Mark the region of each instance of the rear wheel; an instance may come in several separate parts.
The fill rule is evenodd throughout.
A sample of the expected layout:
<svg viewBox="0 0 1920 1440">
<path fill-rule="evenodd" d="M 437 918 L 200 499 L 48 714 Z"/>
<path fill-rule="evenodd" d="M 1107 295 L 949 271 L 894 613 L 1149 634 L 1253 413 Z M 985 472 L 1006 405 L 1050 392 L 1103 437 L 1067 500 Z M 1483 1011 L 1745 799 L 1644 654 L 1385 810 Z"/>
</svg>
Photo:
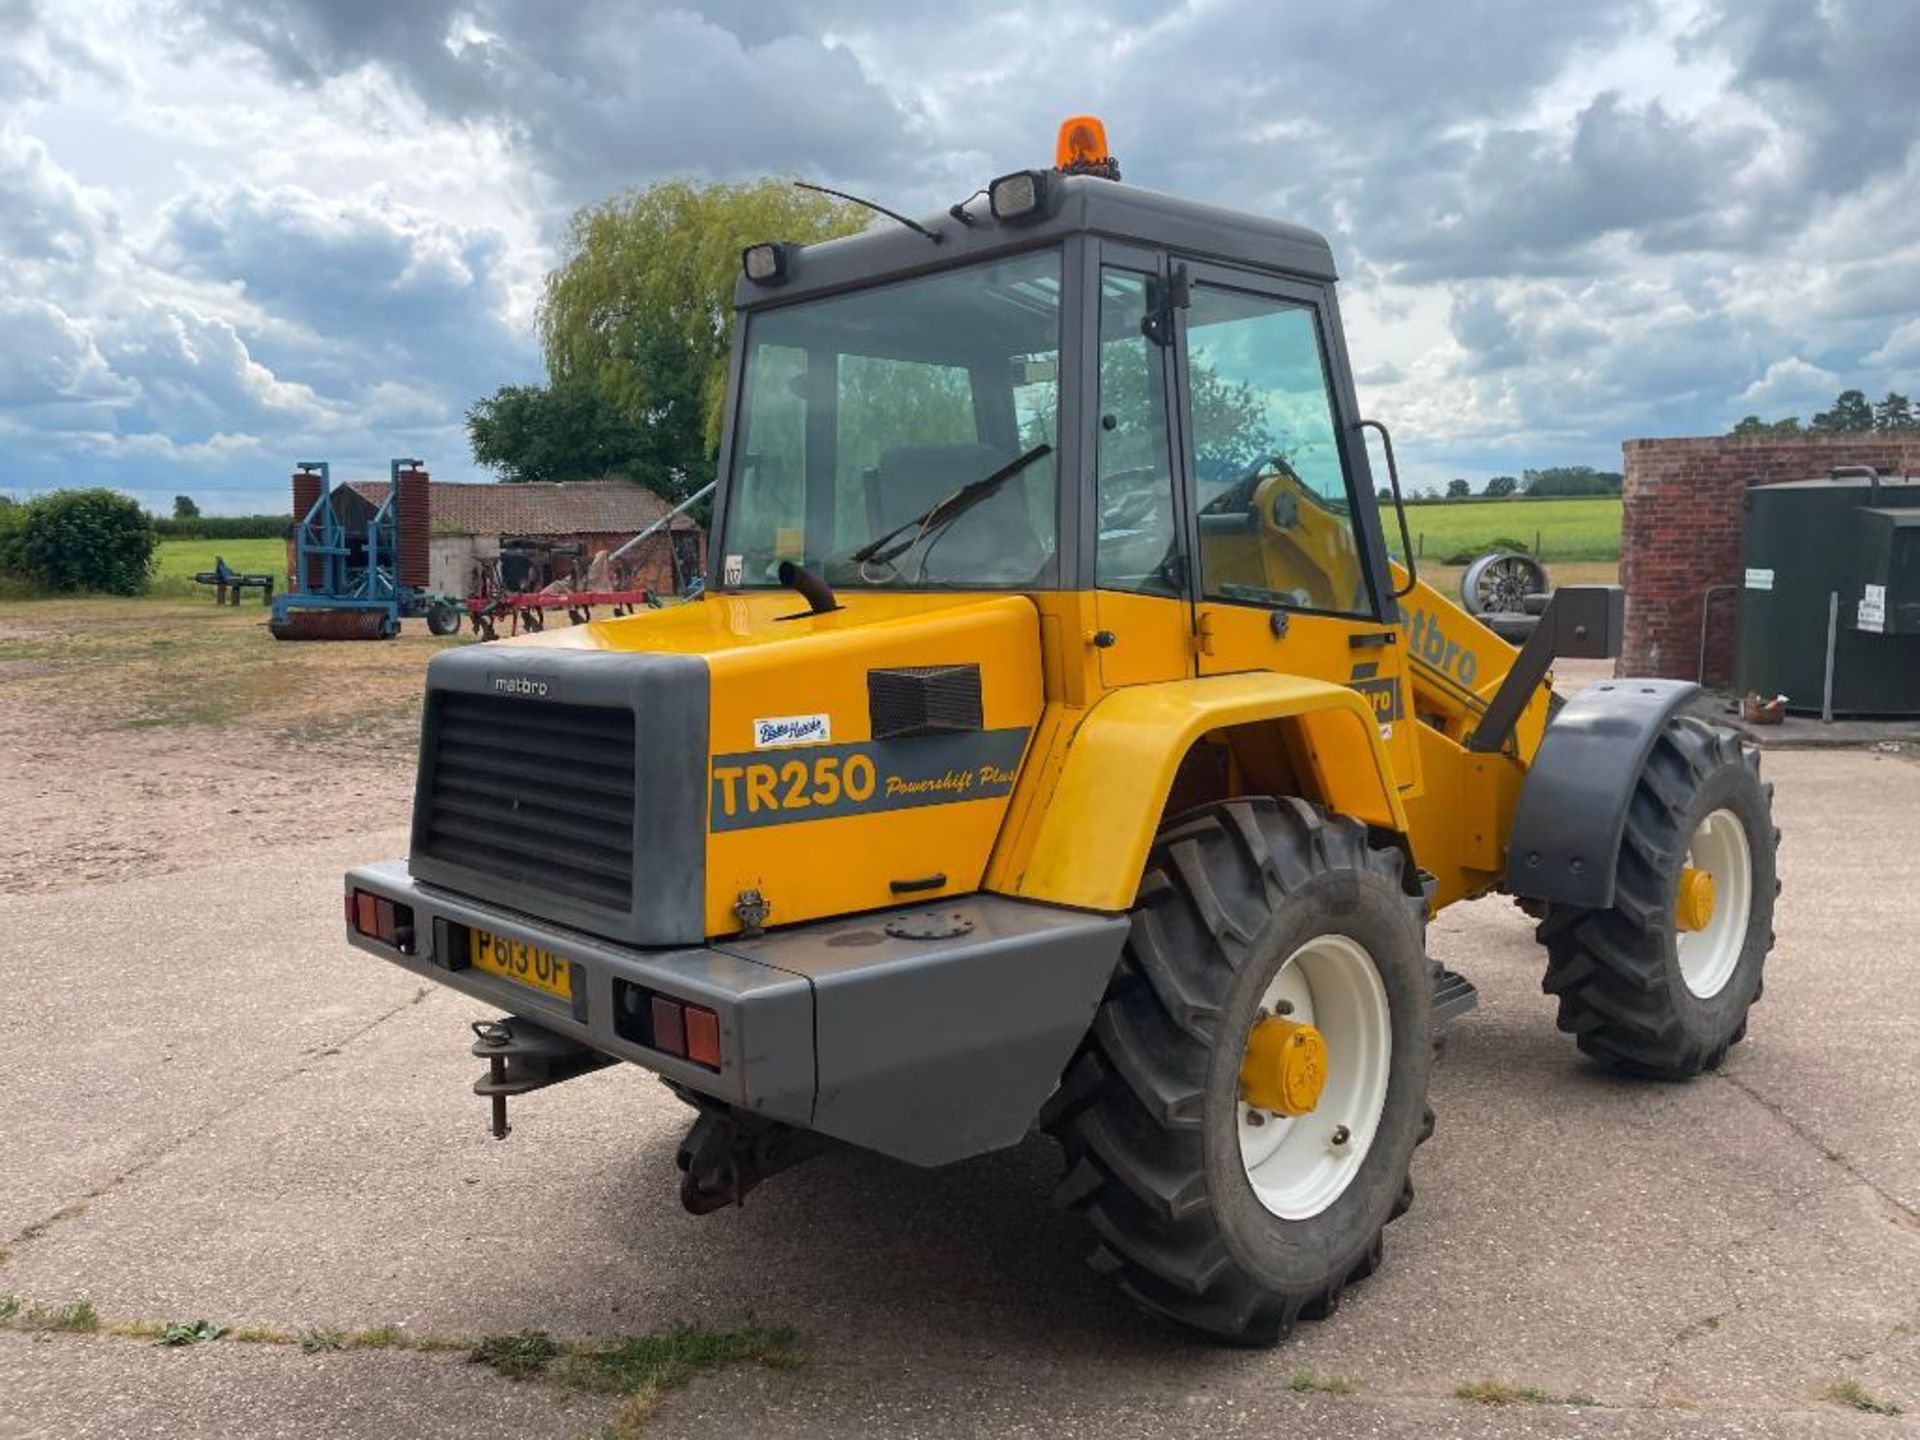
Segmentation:
<svg viewBox="0 0 1920 1440">
<path fill-rule="evenodd" d="M 1069 1161 L 1059 1198 L 1084 1213 L 1100 1238 L 1092 1259 L 1144 1308 L 1241 1344 L 1274 1343 L 1298 1320 L 1330 1314 L 1346 1286 L 1379 1265 L 1384 1226 L 1411 1204 L 1410 1156 L 1432 1127 L 1425 1100 L 1432 1060 L 1432 981 L 1423 947 L 1424 905 L 1398 851 L 1372 848 L 1363 825 L 1293 800 L 1226 801 L 1171 822 L 1153 846 L 1122 961 L 1089 1034 L 1043 1119 Z"/>
<path fill-rule="evenodd" d="M 1550 955 L 1543 988 L 1559 998 L 1558 1023 L 1586 1053 L 1616 1068 L 1652 1078 L 1679 1080 L 1716 1068 L 1745 1033 L 1748 1010 L 1761 995 L 1763 966 L 1772 945 L 1778 833 L 1770 813 L 1771 788 L 1759 779 L 1759 755 L 1729 731 L 1685 717 L 1671 722 L 1655 743 L 1636 785 L 1618 858 L 1614 904 L 1602 910 L 1550 905 L 1537 933 Z"/>
</svg>

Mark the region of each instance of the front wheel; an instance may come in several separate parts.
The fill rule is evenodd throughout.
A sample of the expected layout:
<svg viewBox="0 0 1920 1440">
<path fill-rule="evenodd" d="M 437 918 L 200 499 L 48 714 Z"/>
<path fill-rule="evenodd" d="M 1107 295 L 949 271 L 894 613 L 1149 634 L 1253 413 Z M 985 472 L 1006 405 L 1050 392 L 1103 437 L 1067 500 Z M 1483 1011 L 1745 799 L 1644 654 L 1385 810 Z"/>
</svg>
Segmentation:
<svg viewBox="0 0 1920 1440">
<path fill-rule="evenodd" d="M 1617 1069 L 1650 1078 L 1681 1080 L 1715 1068 L 1746 1032 L 1748 1010 L 1761 996 L 1763 967 L 1773 942 L 1777 832 L 1771 817 L 1771 788 L 1759 779 L 1759 755 L 1730 732 L 1690 718 L 1674 719 L 1657 739 L 1637 782 L 1618 856 L 1614 904 L 1601 910 L 1550 904 L 1537 932 L 1550 957 L 1542 988 L 1559 998 L 1558 1024 L 1588 1054 Z"/>
<path fill-rule="evenodd" d="M 1172 821 L 1153 846 L 1121 963 L 1091 1029 L 1043 1119 L 1069 1161 L 1059 1198 L 1086 1214 L 1099 1239 L 1092 1261 L 1146 1309 L 1237 1343 L 1275 1343 L 1298 1321 L 1330 1314 L 1348 1283 L 1371 1273 L 1381 1260 L 1383 1227 L 1411 1204 L 1410 1156 L 1432 1127 L 1426 1097 L 1432 1060 L 1432 981 L 1423 947 L 1424 905 L 1398 851 L 1371 847 L 1364 825 L 1294 800 L 1247 799 L 1221 803 Z"/>
</svg>

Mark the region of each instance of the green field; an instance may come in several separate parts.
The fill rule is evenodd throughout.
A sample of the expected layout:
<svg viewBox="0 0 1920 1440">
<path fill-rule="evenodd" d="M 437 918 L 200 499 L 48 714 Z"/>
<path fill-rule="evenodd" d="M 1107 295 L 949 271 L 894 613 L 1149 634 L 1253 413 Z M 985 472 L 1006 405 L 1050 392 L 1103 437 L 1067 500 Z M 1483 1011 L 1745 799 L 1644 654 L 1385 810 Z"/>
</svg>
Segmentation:
<svg viewBox="0 0 1920 1440">
<path fill-rule="evenodd" d="M 149 594 L 173 599 L 196 593 L 212 598 L 212 589 L 194 584 L 192 575 L 213 569 L 216 557 L 223 557 L 231 568 L 242 573 L 264 573 L 274 575 L 276 594 L 285 586 L 286 542 L 276 538 L 260 539 L 194 540 L 163 540 L 158 547 L 154 577 Z M 259 591 L 247 591 L 247 603 L 258 603 Z"/>
<path fill-rule="evenodd" d="M 1494 541 L 1518 542 L 1520 547 L 1532 552 L 1537 541 L 1542 559 L 1549 561 L 1617 561 L 1620 553 L 1622 502 L 1616 497 L 1543 500 L 1460 501 L 1415 505 L 1406 510 L 1418 557 L 1429 562 L 1444 562 L 1449 556 L 1494 548 Z M 1391 548 L 1399 551 L 1397 525 L 1390 513 L 1382 517 Z"/>
<path fill-rule="evenodd" d="M 1620 548 L 1621 502 L 1616 498 L 1435 503 L 1410 506 L 1406 513 L 1420 559 L 1439 564 L 1452 555 L 1491 549 L 1496 540 L 1513 541 L 1532 551 L 1537 535 L 1543 558 L 1548 561 L 1618 561 Z M 274 574 L 277 590 L 284 585 L 287 552 L 281 539 L 234 539 L 226 540 L 165 540 L 159 545 L 152 595 L 169 598 L 212 593 L 192 583 L 193 574 L 212 569 L 217 556 L 223 556 L 231 567 L 241 572 Z M 1382 516 L 1391 548 L 1398 553 L 1398 531 L 1392 514 Z"/>
</svg>

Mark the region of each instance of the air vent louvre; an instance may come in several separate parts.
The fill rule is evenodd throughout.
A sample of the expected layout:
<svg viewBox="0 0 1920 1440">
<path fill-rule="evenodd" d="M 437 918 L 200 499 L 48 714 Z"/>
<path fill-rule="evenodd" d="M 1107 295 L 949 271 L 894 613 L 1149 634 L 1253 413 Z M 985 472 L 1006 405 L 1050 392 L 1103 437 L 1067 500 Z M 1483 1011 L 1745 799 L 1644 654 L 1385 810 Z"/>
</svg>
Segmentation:
<svg viewBox="0 0 1920 1440">
<path fill-rule="evenodd" d="M 978 732 L 984 727 L 980 667 L 975 663 L 869 670 L 868 677 L 871 734 L 875 740 L 958 733 Z"/>
</svg>

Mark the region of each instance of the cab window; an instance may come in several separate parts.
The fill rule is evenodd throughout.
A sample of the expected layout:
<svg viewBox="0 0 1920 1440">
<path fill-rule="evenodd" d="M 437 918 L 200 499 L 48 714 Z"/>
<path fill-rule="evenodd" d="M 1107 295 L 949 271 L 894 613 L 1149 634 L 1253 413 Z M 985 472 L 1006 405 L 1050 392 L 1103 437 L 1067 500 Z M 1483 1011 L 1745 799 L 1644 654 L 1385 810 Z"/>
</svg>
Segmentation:
<svg viewBox="0 0 1920 1440">
<path fill-rule="evenodd" d="M 1110 267 L 1102 273 L 1099 333 L 1099 408 L 1095 435 L 1097 525 L 1096 584 L 1104 589 L 1176 596 L 1181 588 L 1166 398 L 1164 348 L 1150 343 L 1141 329 L 1148 313 L 1148 276 Z"/>
<path fill-rule="evenodd" d="M 1312 308 L 1271 297 L 1202 283 L 1193 287 L 1186 337 L 1191 468 L 1194 474 L 1202 593 L 1213 600 L 1344 614 L 1370 614 L 1372 608 L 1354 522 L 1354 501 L 1341 454 L 1316 317 Z"/>
</svg>

